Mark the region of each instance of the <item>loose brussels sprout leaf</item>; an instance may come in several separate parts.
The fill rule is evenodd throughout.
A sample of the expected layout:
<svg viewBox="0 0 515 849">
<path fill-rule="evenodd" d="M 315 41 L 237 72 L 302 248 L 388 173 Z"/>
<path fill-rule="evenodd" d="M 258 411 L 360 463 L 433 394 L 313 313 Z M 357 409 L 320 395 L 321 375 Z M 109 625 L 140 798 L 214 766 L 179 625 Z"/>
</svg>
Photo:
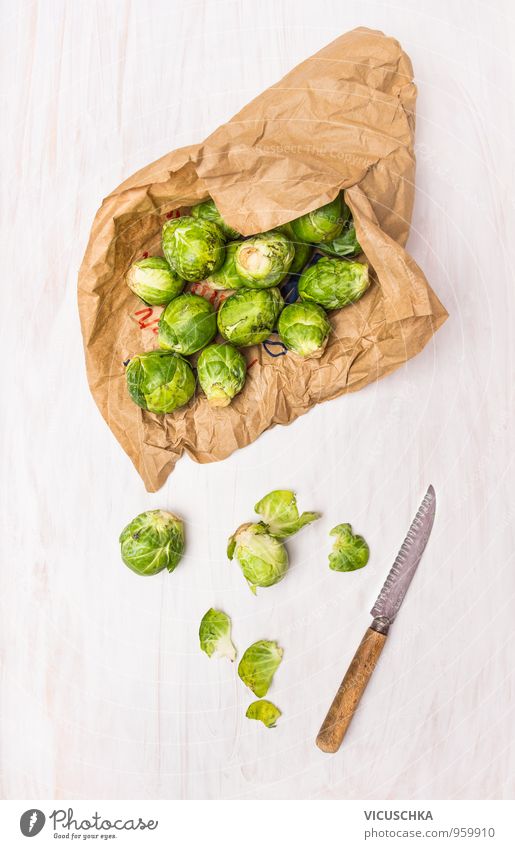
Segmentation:
<svg viewBox="0 0 515 849">
<path fill-rule="evenodd" d="M 231 621 L 228 615 L 221 611 L 211 608 L 206 613 L 203 617 L 200 624 L 199 631 L 200 648 L 210 657 L 226 657 L 233 663 L 236 656 L 236 650 L 231 639 Z"/>
<path fill-rule="evenodd" d="M 364 567 L 367 563 L 369 559 L 369 548 L 363 537 L 352 533 L 352 528 L 350 524 L 345 523 L 336 526 L 331 530 L 330 535 L 336 537 L 332 551 L 329 556 L 329 565 L 332 570 L 343 572 L 350 572 Z"/>
<path fill-rule="evenodd" d="M 213 199 L 208 199 L 192 207 L 190 216 L 215 222 L 219 227 L 224 235 L 228 239 L 234 239 L 238 238 L 240 234 L 236 230 L 226 223 L 220 214 Z"/>
<path fill-rule="evenodd" d="M 152 510 L 141 513 L 128 524 L 121 533 L 120 538 L 122 560 L 131 570 L 141 575 L 154 575 L 166 569 L 171 572 L 175 569 L 180 560 L 184 550 L 184 529 L 182 520 L 173 514 L 162 510 Z"/>
<path fill-rule="evenodd" d="M 174 353 L 162 351 L 151 351 L 131 358 L 126 370 L 127 387 L 132 399 L 142 408 L 154 413 L 161 414 L 169 413 L 187 403 L 193 395 L 195 390 L 195 378 L 189 363 L 181 357 Z"/>
<path fill-rule="evenodd" d="M 199 350 L 209 343 L 217 333 L 216 313 L 212 305 L 203 297 L 190 293 L 186 293 L 174 299 L 166 308 L 160 318 L 158 328 L 158 339 L 160 347 L 187 356 Z"/>
<path fill-rule="evenodd" d="M 328 242 L 340 235 L 345 223 L 351 212 L 338 195 L 334 200 L 292 221 L 290 225 L 296 240 L 315 244 L 319 242 Z"/>
<path fill-rule="evenodd" d="M 278 323 L 278 331 L 282 341 L 293 352 L 302 358 L 317 358 L 321 357 L 326 347 L 331 330 L 331 326 L 323 308 L 317 304 L 309 302 L 301 302 L 285 306 L 281 314 Z"/>
<path fill-rule="evenodd" d="M 313 249 L 311 245 L 304 242 L 294 241 L 294 247 L 295 253 L 293 261 L 289 271 L 290 274 L 299 274 L 302 270 L 310 258 Z"/>
<path fill-rule="evenodd" d="M 126 281 L 131 291 L 149 305 L 163 305 L 168 303 L 180 293 L 184 287 L 184 281 L 170 267 L 167 261 L 161 257 L 149 257 L 133 263 L 126 277 Z"/>
<path fill-rule="evenodd" d="M 347 257 L 355 256 L 363 251 L 358 241 L 353 221 L 351 217 L 345 224 L 341 234 L 334 239 L 326 243 L 321 243 L 317 245 L 320 250 L 332 256 Z"/>
<path fill-rule="evenodd" d="M 266 525 L 262 523 L 249 523 L 241 526 L 229 540 L 227 552 L 229 559 L 236 558 L 252 592 L 256 595 L 256 587 L 269 587 L 281 581 L 285 576 L 288 566 L 288 556 L 285 546 L 274 536 L 270 533 Z"/>
<path fill-rule="evenodd" d="M 277 719 L 281 716 L 281 712 L 274 704 L 267 700 L 261 699 L 250 704 L 247 710 L 246 715 L 247 718 L 261 721 L 268 729 L 276 726 Z"/>
<path fill-rule="evenodd" d="M 295 251 L 292 242 L 281 232 L 272 230 L 268 232 L 251 237 L 238 245 L 235 254 L 235 263 L 236 271 L 247 287 L 259 289 L 273 287 L 279 284 L 287 275 L 294 258 Z"/>
<path fill-rule="evenodd" d="M 202 350 L 197 365 L 199 383 L 205 393 L 210 406 L 217 407 L 224 407 L 229 405 L 236 394 L 240 392 L 244 385 L 247 372 L 246 361 L 240 352 L 230 344 L 214 344 Z"/>
<path fill-rule="evenodd" d="M 288 490 L 277 490 L 271 492 L 262 498 L 255 506 L 255 511 L 262 519 L 271 534 L 279 539 L 285 539 L 295 534 L 305 526 L 319 518 L 321 514 L 317 512 L 305 512 L 299 515 L 295 493 Z"/>
<path fill-rule="evenodd" d="M 329 310 L 338 309 L 355 302 L 361 298 L 369 286 L 369 280 L 368 265 L 361 263 L 323 257 L 316 264 L 309 267 L 300 276 L 298 289 L 300 298 L 304 301 L 312 301 Z"/>
<path fill-rule="evenodd" d="M 282 660 L 283 650 L 274 641 L 260 640 L 250 646 L 243 654 L 238 667 L 238 675 L 243 682 L 259 699 L 266 695 L 271 684 L 274 674 Z"/>
<path fill-rule="evenodd" d="M 185 216 L 165 222 L 162 233 L 162 246 L 165 257 L 174 271 L 183 279 L 192 282 L 204 280 L 209 274 L 222 266 L 225 256 L 224 236 L 217 224 L 211 221 L 190 216 Z"/>
<path fill-rule="evenodd" d="M 217 290 L 237 290 L 246 287 L 246 283 L 242 280 L 237 271 L 235 265 L 235 254 L 241 242 L 234 242 L 227 245 L 224 263 L 217 271 L 211 273 L 204 282 L 211 288 Z"/>
<path fill-rule="evenodd" d="M 264 290 L 243 289 L 228 297 L 219 309 L 217 317 L 219 331 L 226 340 L 240 347 L 250 346 L 265 341 L 273 331 L 284 303 L 278 289 L 272 288 Z"/>
</svg>

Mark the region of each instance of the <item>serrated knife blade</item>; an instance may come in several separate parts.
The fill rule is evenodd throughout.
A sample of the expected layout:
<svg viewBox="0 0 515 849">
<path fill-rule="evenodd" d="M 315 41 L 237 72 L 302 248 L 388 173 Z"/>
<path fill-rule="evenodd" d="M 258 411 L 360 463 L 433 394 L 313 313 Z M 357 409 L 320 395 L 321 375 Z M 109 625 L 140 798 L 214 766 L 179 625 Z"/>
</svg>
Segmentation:
<svg viewBox="0 0 515 849">
<path fill-rule="evenodd" d="M 429 487 L 376 601 L 371 611 L 373 622 L 366 632 L 353 658 L 322 725 L 316 739 L 317 746 L 324 752 L 333 753 L 338 750 L 378 660 L 386 641 L 390 626 L 395 619 L 424 552 L 433 526 L 436 504 L 436 496 L 433 487 Z"/>
<path fill-rule="evenodd" d="M 418 566 L 428 541 L 433 525 L 436 506 L 436 497 L 434 488 L 430 485 L 419 508 L 390 571 L 371 611 L 371 615 L 376 619 L 384 620 L 385 628 L 392 624 L 398 612 Z"/>
</svg>

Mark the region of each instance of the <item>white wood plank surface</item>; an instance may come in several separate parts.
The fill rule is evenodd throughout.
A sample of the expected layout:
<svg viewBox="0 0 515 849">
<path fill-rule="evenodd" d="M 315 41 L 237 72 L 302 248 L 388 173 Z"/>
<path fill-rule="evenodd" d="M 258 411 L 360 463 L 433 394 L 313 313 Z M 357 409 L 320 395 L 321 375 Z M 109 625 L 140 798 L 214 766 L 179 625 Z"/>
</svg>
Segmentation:
<svg viewBox="0 0 515 849">
<path fill-rule="evenodd" d="M 514 8 L 507 0 L 488 3 L 450 0 L 344 3 L 331 0 L 220 2 L 47 0 L 2 5 L 1 54 L 2 380 L 0 795 L 4 798 L 513 798 L 515 794 L 513 417 L 514 235 Z M 288 428 L 276 428 L 222 464 L 200 466 L 185 457 L 160 493 L 149 495 L 98 413 L 87 387 L 76 302 L 76 278 L 92 219 L 101 199 L 133 171 L 173 148 L 198 141 L 259 92 L 334 37 L 361 24 L 395 35 L 413 59 L 419 89 L 417 198 L 409 248 L 450 312 L 450 319 L 421 355 L 396 374 L 365 390 L 321 406 Z M 343 749 L 331 758 L 314 748 L 316 730 L 369 620 L 368 611 L 429 481 L 438 491 L 438 515 L 429 548 Z M 225 538 L 239 523 L 251 518 L 254 502 L 271 488 L 292 486 L 303 508 L 323 510 L 323 519 L 291 543 L 292 571 L 284 582 L 254 598 L 225 556 Z M 270 695 L 284 713 L 273 732 L 244 719 L 249 697 L 229 663 L 208 661 L 196 645 L 199 619 L 211 604 L 229 611 L 240 653 L 255 638 L 276 638 L 286 651 Z M 120 564 L 117 535 L 131 516 L 154 506 L 176 510 L 187 519 L 188 553 L 175 574 L 141 580 Z M 347 520 L 369 540 L 373 556 L 366 570 L 344 576 L 327 570 L 328 529 Z"/>
</svg>

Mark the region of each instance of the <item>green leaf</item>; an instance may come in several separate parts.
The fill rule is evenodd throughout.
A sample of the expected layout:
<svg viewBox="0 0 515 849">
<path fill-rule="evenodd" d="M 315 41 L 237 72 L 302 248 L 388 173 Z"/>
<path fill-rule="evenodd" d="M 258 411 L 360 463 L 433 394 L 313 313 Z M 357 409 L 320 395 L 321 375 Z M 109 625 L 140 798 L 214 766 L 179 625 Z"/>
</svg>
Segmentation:
<svg viewBox="0 0 515 849">
<path fill-rule="evenodd" d="M 282 659 L 283 651 L 274 641 L 260 640 L 251 645 L 245 652 L 240 661 L 238 668 L 238 675 L 246 686 L 259 698 L 264 697 L 267 693 L 275 673 Z"/>
<path fill-rule="evenodd" d="M 369 547 L 365 540 L 362 536 L 353 534 L 351 525 L 346 523 L 335 526 L 330 532 L 331 536 L 336 537 L 332 551 L 329 556 L 329 565 L 332 570 L 342 572 L 349 572 L 357 570 L 364 567 L 368 563 L 369 557 Z"/>
<path fill-rule="evenodd" d="M 231 621 L 228 615 L 222 611 L 210 608 L 203 617 L 200 624 L 199 631 L 200 648 L 210 657 L 226 657 L 232 662 L 236 659 L 236 650 L 231 639 Z"/>
<path fill-rule="evenodd" d="M 246 715 L 247 718 L 261 721 L 267 728 L 275 727 L 277 720 L 281 715 L 281 712 L 274 704 L 267 700 L 261 699 L 250 704 L 247 710 Z"/>
<path fill-rule="evenodd" d="M 276 490 L 269 493 L 256 504 L 254 509 L 268 527 L 271 534 L 279 539 L 285 539 L 295 534 L 305 526 L 318 519 L 321 514 L 317 512 L 305 512 L 299 515 L 295 493 L 289 490 Z"/>
</svg>

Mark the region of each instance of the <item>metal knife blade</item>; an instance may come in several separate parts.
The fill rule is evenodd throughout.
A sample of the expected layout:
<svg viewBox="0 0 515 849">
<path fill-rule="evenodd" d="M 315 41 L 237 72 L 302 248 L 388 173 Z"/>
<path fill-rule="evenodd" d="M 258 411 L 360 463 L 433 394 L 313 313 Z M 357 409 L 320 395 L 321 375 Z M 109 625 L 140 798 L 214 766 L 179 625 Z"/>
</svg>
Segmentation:
<svg viewBox="0 0 515 849">
<path fill-rule="evenodd" d="M 434 488 L 430 485 L 383 586 L 370 614 L 379 621 L 377 630 L 382 630 L 385 634 L 396 617 L 420 561 L 432 529 L 436 506 L 436 497 Z"/>
</svg>

